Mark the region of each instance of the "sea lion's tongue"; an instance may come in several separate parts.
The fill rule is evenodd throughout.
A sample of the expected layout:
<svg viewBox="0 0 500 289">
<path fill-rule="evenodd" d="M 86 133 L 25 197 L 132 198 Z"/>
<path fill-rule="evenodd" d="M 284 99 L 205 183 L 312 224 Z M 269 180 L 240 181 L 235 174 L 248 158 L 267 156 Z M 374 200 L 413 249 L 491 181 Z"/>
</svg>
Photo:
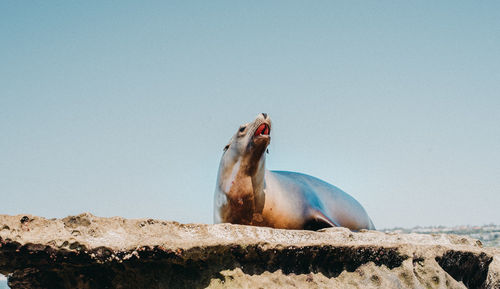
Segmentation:
<svg viewBox="0 0 500 289">
<path fill-rule="evenodd" d="M 256 131 L 255 130 L 254 136 L 261 135 L 269 135 L 269 129 L 268 125 L 264 124 L 261 124 Z"/>
</svg>

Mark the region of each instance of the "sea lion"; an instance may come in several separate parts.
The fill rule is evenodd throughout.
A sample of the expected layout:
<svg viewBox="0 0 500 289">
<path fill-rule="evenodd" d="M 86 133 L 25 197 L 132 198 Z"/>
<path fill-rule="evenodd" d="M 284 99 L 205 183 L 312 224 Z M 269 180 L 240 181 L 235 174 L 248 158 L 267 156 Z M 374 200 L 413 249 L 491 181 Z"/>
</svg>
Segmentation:
<svg viewBox="0 0 500 289">
<path fill-rule="evenodd" d="M 265 168 L 265 153 L 270 142 L 271 121 L 266 112 L 258 115 L 254 121 L 240 126 L 224 149 L 219 168 L 215 192 L 214 223 L 227 223 L 261 226 L 286 229 L 301 229 L 316 230 L 327 227 L 339 226 L 348 228 L 355 231 L 363 229 L 375 229 L 374 225 L 364 209 L 355 199 L 340 189 L 315 177 L 300 173 L 284 171 L 270 171 Z"/>
</svg>

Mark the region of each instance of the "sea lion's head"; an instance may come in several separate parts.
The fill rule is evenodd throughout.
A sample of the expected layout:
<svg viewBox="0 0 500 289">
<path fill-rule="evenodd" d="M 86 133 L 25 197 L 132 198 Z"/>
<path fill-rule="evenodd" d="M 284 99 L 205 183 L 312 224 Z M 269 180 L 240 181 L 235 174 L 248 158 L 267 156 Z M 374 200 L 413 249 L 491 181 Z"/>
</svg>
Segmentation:
<svg viewBox="0 0 500 289">
<path fill-rule="evenodd" d="M 269 116 L 265 113 L 262 113 L 257 115 L 254 121 L 241 125 L 232 137 L 227 145 L 225 146 L 223 160 L 227 161 L 226 166 L 239 161 L 243 163 L 249 174 L 251 174 L 261 160 L 270 142 L 271 120 Z"/>
<path fill-rule="evenodd" d="M 255 178 L 264 173 L 265 159 L 265 153 L 270 141 L 271 119 L 265 112 L 257 115 L 254 121 L 241 125 L 224 148 L 224 152 L 221 161 L 219 171 L 219 176 L 220 186 L 223 192 L 228 193 L 237 177 L 240 180 L 245 177 Z"/>
</svg>

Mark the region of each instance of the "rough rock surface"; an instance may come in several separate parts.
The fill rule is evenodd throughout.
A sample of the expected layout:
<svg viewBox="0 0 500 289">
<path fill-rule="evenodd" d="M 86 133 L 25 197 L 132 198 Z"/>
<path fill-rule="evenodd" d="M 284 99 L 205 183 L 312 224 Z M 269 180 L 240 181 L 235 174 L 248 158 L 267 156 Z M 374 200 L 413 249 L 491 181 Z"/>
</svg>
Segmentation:
<svg viewBox="0 0 500 289">
<path fill-rule="evenodd" d="M 47 219 L 26 215 L 10 216 L 0 215 L 0 273 L 8 275 L 9 286 L 15 288 L 273 288 L 500 288 L 500 248 L 483 248 L 478 240 L 452 235 L 390 234 L 374 231 L 352 232 L 344 228 L 325 229 L 317 232 L 286 230 L 224 224 L 211 225 L 185 224 L 147 219 L 130 220 L 118 217 L 102 219 L 87 213 L 62 219 Z"/>
</svg>

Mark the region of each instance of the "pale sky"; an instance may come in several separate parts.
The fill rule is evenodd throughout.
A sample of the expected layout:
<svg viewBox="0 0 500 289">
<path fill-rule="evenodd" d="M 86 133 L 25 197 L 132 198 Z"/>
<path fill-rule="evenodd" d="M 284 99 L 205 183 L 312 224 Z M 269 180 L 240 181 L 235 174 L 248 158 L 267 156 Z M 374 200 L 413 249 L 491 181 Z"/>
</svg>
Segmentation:
<svg viewBox="0 0 500 289">
<path fill-rule="evenodd" d="M 272 137 L 267 163 L 269 169 L 298 171 L 319 177 L 339 187 L 356 198 L 365 207 L 377 228 L 446 225 L 500 223 L 500 26 L 499 1 L 258 1 L 1 1 L 0 10 L 0 214 L 30 214 L 56 218 L 88 211 L 96 215 L 173 220 L 186 223 L 211 223 L 216 175 L 223 147 L 241 124 L 252 120 L 258 112 L 267 112 L 273 120 Z"/>
</svg>

